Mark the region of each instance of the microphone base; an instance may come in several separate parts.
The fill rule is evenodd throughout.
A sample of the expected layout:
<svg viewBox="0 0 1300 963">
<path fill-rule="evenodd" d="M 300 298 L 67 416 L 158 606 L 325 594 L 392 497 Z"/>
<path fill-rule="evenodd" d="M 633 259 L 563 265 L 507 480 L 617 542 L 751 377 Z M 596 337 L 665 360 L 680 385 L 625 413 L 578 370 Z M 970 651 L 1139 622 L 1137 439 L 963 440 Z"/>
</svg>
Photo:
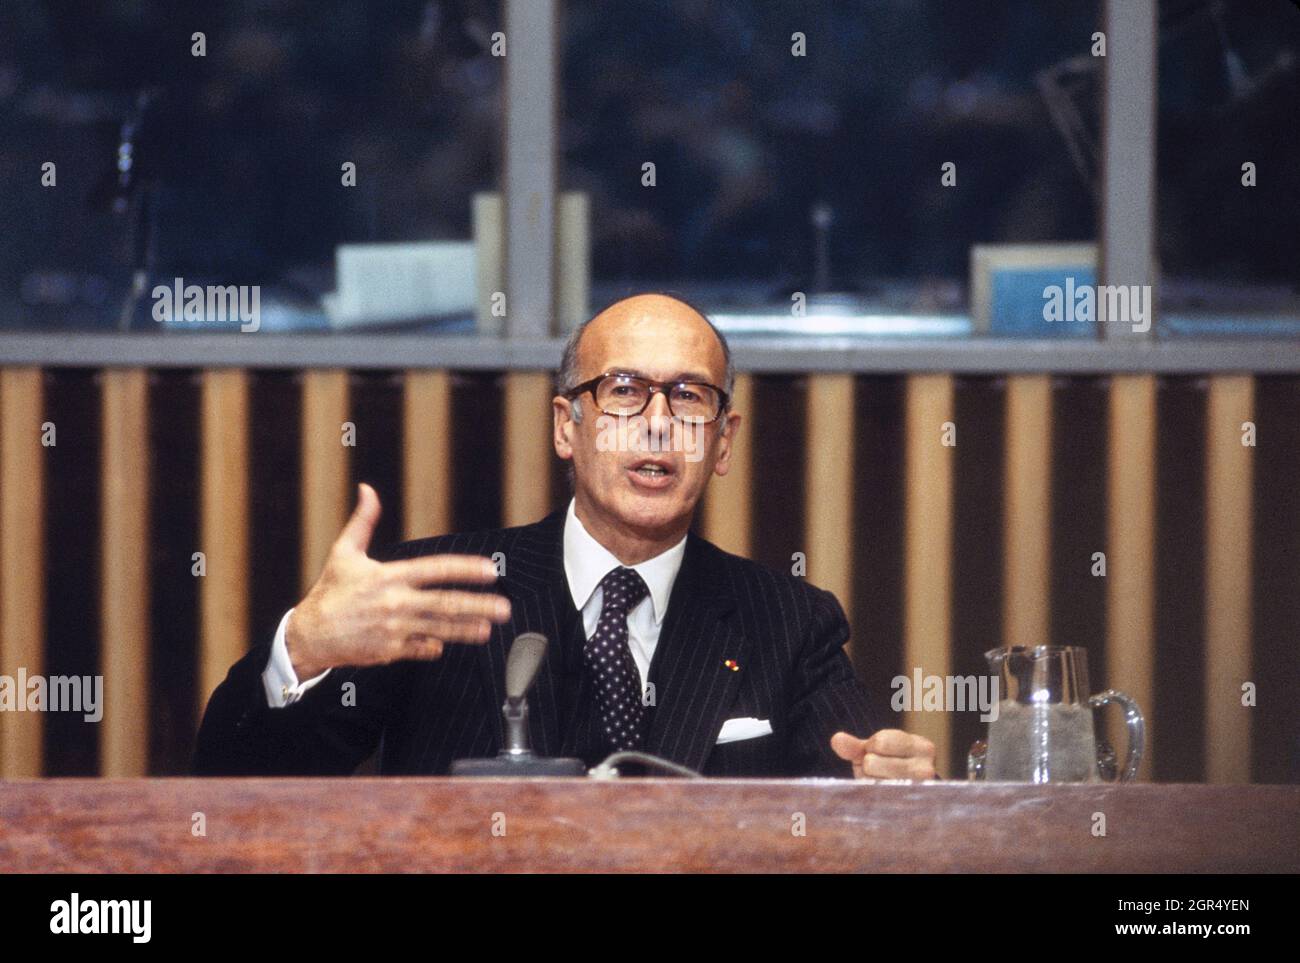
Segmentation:
<svg viewBox="0 0 1300 963">
<path fill-rule="evenodd" d="M 450 776 L 489 777 L 586 777 L 587 767 L 582 759 L 540 757 L 530 754 L 513 756 L 502 754 L 497 757 L 455 760 L 450 769 Z"/>
</svg>

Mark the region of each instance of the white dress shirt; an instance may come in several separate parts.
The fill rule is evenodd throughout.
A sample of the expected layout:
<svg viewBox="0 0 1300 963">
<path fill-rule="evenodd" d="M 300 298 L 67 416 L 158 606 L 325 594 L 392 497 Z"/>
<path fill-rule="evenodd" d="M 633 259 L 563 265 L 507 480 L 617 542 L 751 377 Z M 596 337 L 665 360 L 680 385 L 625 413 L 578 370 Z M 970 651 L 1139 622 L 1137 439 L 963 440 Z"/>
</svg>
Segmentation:
<svg viewBox="0 0 1300 963">
<path fill-rule="evenodd" d="M 640 676 L 644 696 L 648 688 L 648 671 L 657 644 L 672 588 L 681 566 L 686 540 L 684 536 L 679 542 L 659 555 L 630 567 L 642 577 L 649 590 L 648 595 L 628 612 L 628 643 Z M 588 532 L 576 515 L 575 501 L 571 498 L 563 531 L 563 561 L 567 583 L 575 606 L 582 614 L 585 636 L 590 639 L 598 623 L 603 597 L 599 583 L 610 571 L 623 563 Z M 292 609 L 281 620 L 272 647 L 270 660 L 262 676 L 269 705 L 274 709 L 292 704 L 328 674 L 328 670 L 304 682 L 299 682 L 287 652 L 284 632 Z"/>
</svg>

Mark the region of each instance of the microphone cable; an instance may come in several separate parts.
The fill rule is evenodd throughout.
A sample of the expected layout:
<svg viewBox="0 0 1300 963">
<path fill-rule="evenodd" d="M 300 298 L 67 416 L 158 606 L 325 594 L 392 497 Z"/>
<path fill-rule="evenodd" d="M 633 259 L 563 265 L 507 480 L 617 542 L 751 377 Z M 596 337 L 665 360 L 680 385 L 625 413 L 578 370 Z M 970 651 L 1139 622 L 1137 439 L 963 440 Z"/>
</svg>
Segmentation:
<svg viewBox="0 0 1300 963">
<path fill-rule="evenodd" d="M 705 778 L 701 773 L 671 761 L 641 751 L 618 751 L 608 756 L 587 773 L 589 778 L 600 780 L 612 780 L 620 778 L 616 765 L 621 762 L 638 762 L 652 768 L 658 768 L 671 774 L 691 779 L 701 779 Z"/>
</svg>

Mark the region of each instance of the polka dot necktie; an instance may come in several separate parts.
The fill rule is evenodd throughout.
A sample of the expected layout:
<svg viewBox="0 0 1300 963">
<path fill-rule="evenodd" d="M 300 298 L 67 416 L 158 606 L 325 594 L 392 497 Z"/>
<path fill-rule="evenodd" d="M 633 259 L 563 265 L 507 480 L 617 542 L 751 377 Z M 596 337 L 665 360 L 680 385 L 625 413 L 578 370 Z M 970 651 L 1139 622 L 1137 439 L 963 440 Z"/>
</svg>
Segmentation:
<svg viewBox="0 0 1300 963">
<path fill-rule="evenodd" d="M 603 592 L 601 613 L 594 633 L 583 648 L 584 661 L 596 684 L 598 722 L 614 752 L 639 748 L 646 711 L 642 701 L 642 689 L 637 668 L 628 644 L 627 613 L 648 595 L 648 587 L 638 573 L 630 568 L 618 567 L 609 572 L 600 583 Z"/>
</svg>

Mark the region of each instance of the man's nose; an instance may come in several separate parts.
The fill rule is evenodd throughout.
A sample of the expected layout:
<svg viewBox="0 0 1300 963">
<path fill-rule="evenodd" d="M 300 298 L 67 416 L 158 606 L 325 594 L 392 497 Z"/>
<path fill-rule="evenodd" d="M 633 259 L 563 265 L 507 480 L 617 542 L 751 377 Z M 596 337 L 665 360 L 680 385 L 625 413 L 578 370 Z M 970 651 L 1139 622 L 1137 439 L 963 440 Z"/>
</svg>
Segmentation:
<svg viewBox="0 0 1300 963">
<path fill-rule="evenodd" d="M 643 413 L 645 429 L 652 449 L 657 450 L 671 448 L 674 429 L 674 424 L 667 394 L 663 392 L 654 392 L 647 407 Z"/>
<path fill-rule="evenodd" d="M 661 391 L 656 391 L 652 395 L 644 414 L 647 420 L 664 421 L 671 421 L 672 414 L 667 394 Z"/>
</svg>

